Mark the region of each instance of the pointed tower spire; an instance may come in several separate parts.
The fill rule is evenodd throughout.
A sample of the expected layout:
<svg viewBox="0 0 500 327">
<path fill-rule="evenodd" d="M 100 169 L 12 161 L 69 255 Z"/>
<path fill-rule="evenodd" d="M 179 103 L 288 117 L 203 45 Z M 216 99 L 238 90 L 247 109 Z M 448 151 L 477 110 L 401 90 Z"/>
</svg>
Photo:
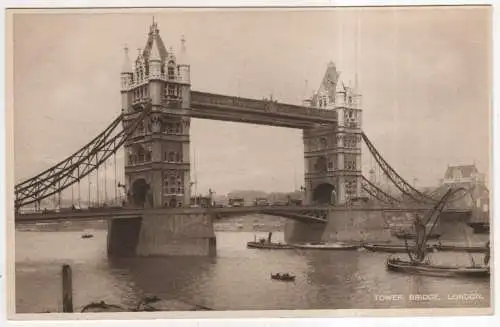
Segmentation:
<svg viewBox="0 0 500 327">
<path fill-rule="evenodd" d="M 186 48 L 186 41 L 184 35 L 182 35 L 181 38 L 181 44 L 178 62 L 179 65 L 187 65 L 188 63 L 187 53 Z"/>
<path fill-rule="evenodd" d="M 156 36 L 154 36 L 152 42 L 151 51 L 149 57 L 149 61 L 161 61 L 161 57 Z"/>
<path fill-rule="evenodd" d="M 124 59 L 122 67 L 122 73 L 132 73 L 132 68 L 131 63 L 128 52 L 129 52 L 127 45 L 125 45 L 124 50 Z"/>
</svg>

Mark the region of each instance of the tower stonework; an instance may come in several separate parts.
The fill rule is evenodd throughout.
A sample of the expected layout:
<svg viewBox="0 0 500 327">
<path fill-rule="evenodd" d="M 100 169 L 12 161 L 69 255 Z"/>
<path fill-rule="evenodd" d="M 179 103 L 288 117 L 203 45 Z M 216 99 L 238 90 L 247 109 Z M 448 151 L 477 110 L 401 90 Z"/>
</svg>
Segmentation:
<svg viewBox="0 0 500 327">
<path fill-rule="evenodd" d="M 306 204 L 343 204 L 350 198 L 359 196 L 361 192 L 361 120 L 362 113 L 361 106 L 361 97 L 358 93 L 357 86 L 346 85 L 342 81 L 335 65 L 330 61 L 319 89 L 311 98 L 304 101 L 305 104 L 313 107 L 332 110 L 337 113 L 337 124 L 321 126 L 303 130 L 305 170 L 305 182 Z"/>
<path fill-rule="evenodd" d="M 178 61 L 171 48 L 167 50 L 160 36 L 157 24 L 153 22 L 150 28 L 147 41 L 143 50 L 139 49 L 133 70 L 129 59 L 127 49 L 121 76 L 122 109 L 125 115 L 124 125 L 128 124 L 144 107 L 151 106 L 151 112 L 139 126 L 135 133 L 125 142 L 125 184 L 129 204 L 133 206 L 157 208 L 162 207 L 177 207 L 189 205 L 190 199 L 190 119 L 187 114 L 190 104 L 190 67 L 183 59 L 185 55 L 184 39 L 181 45 L 181 57 Z"/>
</svg>

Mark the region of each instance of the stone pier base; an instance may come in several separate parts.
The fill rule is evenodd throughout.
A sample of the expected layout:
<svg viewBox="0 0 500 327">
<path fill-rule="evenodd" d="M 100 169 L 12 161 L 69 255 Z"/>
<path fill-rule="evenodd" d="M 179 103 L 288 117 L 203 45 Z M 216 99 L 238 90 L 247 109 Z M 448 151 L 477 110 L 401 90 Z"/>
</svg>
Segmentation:
<svg viewBox="0 0 500 327">
<path fill-rule="evenodd" d="M 321 241 L 323 233 L 325 228 L 325 224 L 321 223 L 305 223 L 297 221 L 290 220 L 285 223 L 284 235 L 284 239 L 286 243 L 295 244 L 300 243 L 317 242 Z"/>
<path fill-rule="evenodd" d="M 216 256 L 216 240 L 212 222 L 212 217 L 207 214 L 174 214 L 172 215 L 146 215 L 141 218 L 135 219 L 117 219 L 109 221 L 108 234 L 108 255 L 113 256 Z"/>
<path fill-rule="evenodd" d="M 391 231 L 389 225 L 389 220 L 393 217 L 388 217 L 384 212 L 378 211 L 354 210 L 329 210 L 327 223 L 305 223 L 294 221 L 287 222 L 285 226 L 285 241 L 288 243 L 323 242 L 373 242 L 378 243 L 391 241 Z"/>
<path fill-rule="evenodd" d="M 328 221 L 326 225 L 322 240 L 326 242 L 373 242 L 378 243 L 389 242 L 391 238 L 391 233 L 386 216 L 381 211 L 347 210 L 330 210 L 328 217 Z"/>
</svg>

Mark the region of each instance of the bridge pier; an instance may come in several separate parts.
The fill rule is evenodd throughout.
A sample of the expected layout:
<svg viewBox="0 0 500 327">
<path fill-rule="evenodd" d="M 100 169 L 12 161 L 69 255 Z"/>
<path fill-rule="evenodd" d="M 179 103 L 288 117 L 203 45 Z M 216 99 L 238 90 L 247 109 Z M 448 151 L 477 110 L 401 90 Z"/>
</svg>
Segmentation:
<svg viewBox="0 0 500 327">
<path fill-rule="evenodd" d="M 285 223 L 284 234 L 284 239 L 286 243 L 292 244 L 312 242 L 318 242 L 322 240 L 322 236 L 324 232 L 325 228 L 325 223 L 308 223 L 297 221 L 290 220 Z"/>
<path fill-rule="evenodd" d="M 110 221 L 108 227 L 108 255 L 117 257 L 130 256 L 214 256 L 216 253 L 216 240 L 212 222 L 213 220 L 210 214 L 203 213 L 192 214 L 177 213 L 168 215 L 162 214 L 148 214 L 136 219 L 115 219 Z"/>
<path fill-rule="evenodd" d="M 400 219 L 405 220 L 405 217 L 395 217 L 405 215 L 405 213 L 386 213 L 382 211 L 358 210 L 346 209 L 345 210 L 333 209 L 329 210 L 326 223 L 307 223 L 296 221 L 287 222 L 285 226 L 285 240 L 287 243 L 324 242 L 369 242 L 380 243 L 389 242 L 391 239 L 390 221 Z"/>
<path fill-rule="evenodd" d="M 335 210 L 331 209 L 328 214 L 328 218 L 322 240 L 326 242 L 390 242 L 391 234 L 388 224 L 389 217 L 382 211 L 354 210 Z"/>
</svg>

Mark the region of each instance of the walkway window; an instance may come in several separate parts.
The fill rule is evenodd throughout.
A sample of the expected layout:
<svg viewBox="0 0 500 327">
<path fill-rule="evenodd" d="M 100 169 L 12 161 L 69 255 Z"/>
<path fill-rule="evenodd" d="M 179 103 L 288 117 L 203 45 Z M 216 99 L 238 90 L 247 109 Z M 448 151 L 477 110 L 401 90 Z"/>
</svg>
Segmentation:
<svg viewBox="0 0 500 327">
<path fill-rule="evenodd" d="M 181 162 L 180 155 L 180 153 L 176 153 L 176 162 Z"/>
<path fill-rule="evenodd" d="M 170 162 L 174 162 L 175 156 L 174 152 L 169 152 L 169 154 L 168 161 Z"/>
</svg>

